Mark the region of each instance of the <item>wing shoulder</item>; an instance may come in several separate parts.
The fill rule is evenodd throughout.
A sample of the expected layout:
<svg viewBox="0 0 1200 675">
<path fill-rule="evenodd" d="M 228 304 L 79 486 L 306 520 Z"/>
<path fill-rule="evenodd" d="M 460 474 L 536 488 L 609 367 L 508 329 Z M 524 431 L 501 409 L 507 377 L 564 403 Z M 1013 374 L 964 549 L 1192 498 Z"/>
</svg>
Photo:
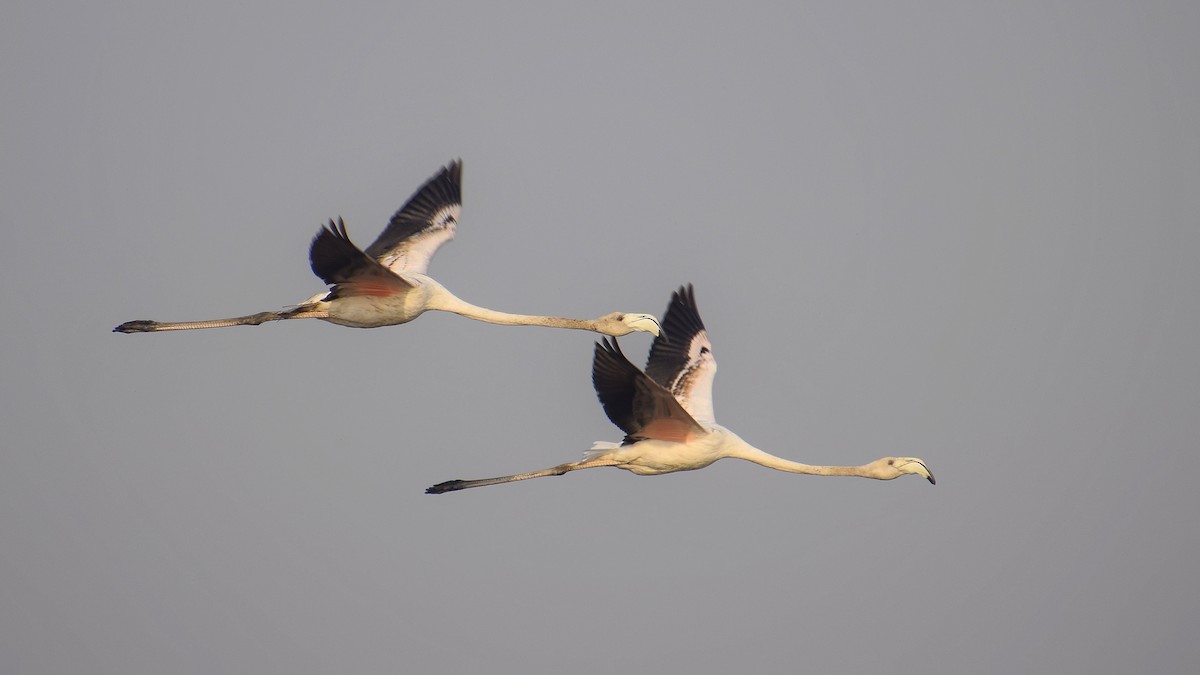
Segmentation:
<svg viewBox="0 0 1200 675">
<path fill-rule="evenodd" d="M 343 221 L 340 217 L 337 222 L 331 221 L 315 237 L 310 248 L 310 264 L 314 273 L 328 284 L 336 287 L 330 299 L 337 296 L 338 287 L 370 280 L 388 287 L 399 289 L 412 287 L 409 283 L 395 274 L 358 248 L 350 239 Z"/>
<path fill-rule="evenodd" d="M 622 352 L 616 340 L 606 338 L 596 345 L 593 366 L 593 383 L 602 406 L 610 420 L 626 433 L 627 441 L 653 438 L 682 442 L 705 432 L 704 428 L 685 410 L 670 392 L 654 381 L 629 361 Z"/>
</svg>

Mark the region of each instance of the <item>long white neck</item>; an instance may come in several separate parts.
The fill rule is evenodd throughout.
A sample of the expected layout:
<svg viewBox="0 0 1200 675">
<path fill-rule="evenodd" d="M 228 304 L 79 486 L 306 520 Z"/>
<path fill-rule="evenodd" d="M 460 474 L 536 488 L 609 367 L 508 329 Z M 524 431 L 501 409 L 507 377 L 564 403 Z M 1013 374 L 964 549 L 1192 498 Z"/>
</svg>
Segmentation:
<svg viewBox="0 0 1200 675">
<path fill-rule="evenodd" d="M 868 465 L 856 466 L 832 466 L 810 465 L 781 458 L 753 447 L 735 435 L 731 433 L 723 453 L 725 457 L 747 460 L 769 468 L 787 472 L 823 476 L 849 476 L 879 479 L 884 478 Z"/>
<path fill-rule="evenodd" d="M 457 297 L 439 284 L 432 291 L 428 300 L 428 309 L 447 311 L 469 318 L 499 325 L 540 326 L 595 331 L 597 321 L 535 315 L 515 314 L 498 311 L 474 305 Z"/>
</svg>

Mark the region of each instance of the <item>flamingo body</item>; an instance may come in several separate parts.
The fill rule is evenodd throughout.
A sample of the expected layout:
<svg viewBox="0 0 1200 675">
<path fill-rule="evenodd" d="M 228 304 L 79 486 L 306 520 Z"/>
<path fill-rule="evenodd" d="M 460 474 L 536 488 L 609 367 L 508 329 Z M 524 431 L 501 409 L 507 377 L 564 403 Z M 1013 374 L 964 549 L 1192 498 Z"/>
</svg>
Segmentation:
<svg viewBox="0 0 1200 675">
<path fill-rule="evenodd" d="M 562 474 L 572 471 L 606 466 L 624 469 L 638 475 L 653 475 L 702 469 L 723 458 L 742 459 L 782 471 L 812 475 L 849 476 L 888 480 L 907 474 L 920 475 L 935 484 L 935 478 L 921 459 L 910 457 L 885 457 L 861 466 L 815 466 L 787 460 L 755 448 L 730 430 L 714 422 L 711 394 L 717 366 L 711 344 L 696 307 L 694 289 L 689 285 L 674 292 L 664 319 L 663 334 L 655 338 L 645 372 L 628 361 L 615 339 L 605 339 L 595 345 L 593 361 L 593 384 L 602 407 L 612 422 L 627 434 L 621 443 L 596 442 L 580 462 L 563 464 L 545 470 L 486 479 L 447 481 L 426 489 L 433 494 Z"/>
<path fill-rule="evenodd" d="M 407 323 L 429 310 L 446 311 L 493 324 L 539 326 L 595 331 L 613 337 L 640 331 L 659 335 L 659 323 L 652 314 L 614 312 L 591 320 L 500 312 L 466 303 L 426 274 L 430 261 L 438 249 L 455 236 L 461 208 L 461 162 L 455 160 L 430 179 L 393 216 L 387 227 L 365 251 L 352 244 L 341 218 L 322 229 L 313 240 L 309 257 L 313 272 L 332 287 L 326 292 L 320 293 L 291 308 L 217 320 L 184 322 L 130 321 L 115 327 L 114 332 L 128 333 L 185 330 L 259 324 L 270 321 L 305 318 L 315 318 L 346 327 L 371 328 Z"/>
</svg>

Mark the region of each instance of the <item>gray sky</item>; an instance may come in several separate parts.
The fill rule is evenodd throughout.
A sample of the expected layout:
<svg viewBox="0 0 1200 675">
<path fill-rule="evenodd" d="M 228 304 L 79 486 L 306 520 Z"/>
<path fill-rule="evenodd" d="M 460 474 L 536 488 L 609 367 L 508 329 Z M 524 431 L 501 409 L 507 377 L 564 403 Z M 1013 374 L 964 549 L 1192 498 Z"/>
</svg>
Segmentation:
<svg viewBox="0 0 1200 675">
<path fill-rule="evenodd" d="M 301 4 L 9 2 L 0 22 L 3 349 L 0 353 L 0 659 L 12 673 L 415 672 L 1192 672 L 1200 659 L 1196 462 L 1200 272 L 1199 7 L 1196 3 L 834 3 L 707 7 L 608 3 L 599 8 L 444 2 Z M 433 313 L 405 326 L 360 331 L 312 321 L 161 335 L 112 335 L 125 319 L 207 319 L 277 308 L 321 290 L 305 256 L 320 223 L 341 214 L 357 243 L 368 244 L 419 183 L 455 156 L 465 159 L 463 223 L 430 272 L 466 300 L 502 310 L 590 317 L 614 310 L 662 313 L 673 288 L 692 281 L 721 368 L 714 389 L 717 419 L 760 448 L 807 463 L 860 464 L 888 454 L 925 458 L 940 482 L 811 478 L 726 460 L 703 471 L 648 478 L 608 469 L 436 497 L 422 494 L 431 483 L 542 468 L 575 459 L 595 440 L 619 440 L 595 399 L 589 379 L 593 334 L 494 326 Z M 651 339 L 642 333 L 621 340 L 632 360 L 642 363 Z"/>
</svg>

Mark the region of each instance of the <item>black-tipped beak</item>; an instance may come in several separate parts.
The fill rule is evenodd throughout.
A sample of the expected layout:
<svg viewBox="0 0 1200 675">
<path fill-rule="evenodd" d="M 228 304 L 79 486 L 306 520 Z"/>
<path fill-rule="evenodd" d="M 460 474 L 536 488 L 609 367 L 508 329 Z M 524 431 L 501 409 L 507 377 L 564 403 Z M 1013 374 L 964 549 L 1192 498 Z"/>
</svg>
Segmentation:
<svg viewBox="0 0 1200 675">
<path fill-rule="evenodd" d="M 928 481 L 932 484 L 936 486 L 936 480 L 931 472 L 926 465 L 922 461 L 914 459 L 913 462 L 921 466 L 924 471 Z"/>
</svg>

